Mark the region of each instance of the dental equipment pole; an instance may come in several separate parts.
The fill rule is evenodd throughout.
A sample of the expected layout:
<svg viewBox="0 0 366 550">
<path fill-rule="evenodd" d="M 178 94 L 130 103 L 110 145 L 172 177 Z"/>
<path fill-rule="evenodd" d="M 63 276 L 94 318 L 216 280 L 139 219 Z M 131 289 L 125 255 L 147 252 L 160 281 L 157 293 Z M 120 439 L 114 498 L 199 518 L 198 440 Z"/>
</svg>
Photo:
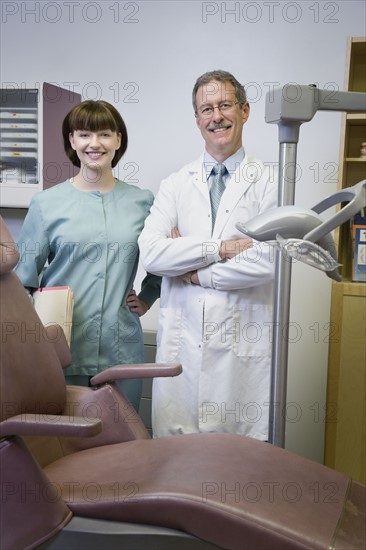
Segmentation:
<svg viewBox="0 0 366 550">
<path fill-rule="evenodd" d="M 278 206 L 293 205 L 295 196 L 297 143 L 299 139 L 299 130 L 302 123 L 310 121 L 318 110 L 326 110 L 356 112 L 364 112 L 366 105 L 366 94 L 357 92 L 333 92 L 317 89 L 314 85 L 306 86 L 294 84 L 287 84 L 266 94 L 265 122 L 278 124 L 280 149 L 279 154 L 279 173 Z M 288 340 L 291 282 L 291 260 L 284 256 L 284 250 L 276 251 L 274 298 L 273 333 L 269 420 L 269 442 L 280 447 L 285 447 L 287 374 L 288 356 Z"/>
</svg>

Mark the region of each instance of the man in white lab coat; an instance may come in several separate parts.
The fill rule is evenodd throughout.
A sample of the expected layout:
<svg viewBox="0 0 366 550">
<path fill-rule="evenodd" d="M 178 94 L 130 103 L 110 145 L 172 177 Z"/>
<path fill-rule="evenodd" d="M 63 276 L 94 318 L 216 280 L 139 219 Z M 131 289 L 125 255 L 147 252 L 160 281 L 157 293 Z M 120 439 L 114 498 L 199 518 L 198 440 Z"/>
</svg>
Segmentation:
<svg viewBox="0 0 366 550">
<path fill-rule="evenodd" d="M 163 180 L 139 240 L 142 263 L 148 272 L 163 276 L 157 336 L 157 362 L 182 362 L 184 372 L 179 377 L 154 380 L 152 401 L 153 437 L 196 432 L 233 432 L 264 440 L 268 439 L 268 424 L 272 323 L 272 290 L 274 274 L 273 250 L 266 244 L 251 241 L 236 229 L 236 222 L 244 222 L 277 205 L 277 182 L 266 166 L 243 149 L 242 130 L 251 110 L 243 87 L 231 74 L 224 71 L 212 71 L 199 77 L 193 89 L 193 104 L 197 125 L 205 142 L 205 150 L 200 158 Z M 223 184 L 224 188 L 216 215 L 209 200 L 214 186 Z M 220 183 L 212 170 L 215 164 L 226 165 Z"/>
</svg>

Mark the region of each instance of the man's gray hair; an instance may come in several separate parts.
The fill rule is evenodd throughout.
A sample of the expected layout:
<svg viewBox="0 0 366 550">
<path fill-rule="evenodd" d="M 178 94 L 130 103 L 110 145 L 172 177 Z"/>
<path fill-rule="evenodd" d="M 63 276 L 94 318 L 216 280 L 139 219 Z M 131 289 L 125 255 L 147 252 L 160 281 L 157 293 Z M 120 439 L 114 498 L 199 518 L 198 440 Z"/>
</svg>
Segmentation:
<svg viewBox="0 0 366 550">
<path fill-rule="evenodd" d="M 204 85 L 208 84 L 213 81 L 217 81 L 223 83 L 228 82 L 232 84 L 234 88 L 235 92 L 235 99 L 240 105 L 244 105 L 247 101 L 246 93 L 243 85 L 239 83 L 237 79 L 230 73 L 226 71 L 220 70 L 213 70 L 205 73 L 198 78 L 194 86 L 192 93 L 192 102 L 195 114 L 197 111 L 196 96 L 199 88 Z"/>
</svg>

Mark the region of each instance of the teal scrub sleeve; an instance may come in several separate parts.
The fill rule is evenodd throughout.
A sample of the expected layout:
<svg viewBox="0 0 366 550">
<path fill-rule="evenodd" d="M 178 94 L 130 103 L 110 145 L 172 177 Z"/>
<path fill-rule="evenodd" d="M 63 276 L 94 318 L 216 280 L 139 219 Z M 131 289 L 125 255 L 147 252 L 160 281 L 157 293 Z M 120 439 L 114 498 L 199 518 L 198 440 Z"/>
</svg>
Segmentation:
<svg viewBox="0 0 366 550">
<path fill-rule="evenodd" d="M 146 303 L 150 308 L 154 303 L 160 296 L 161 285 L 162 277 L 148 273 L 141 283 L 141 290 L 138 296 L 140 300 Z"/>
<path fill-rule="evenodd" d="M 29 210 L 24 221 L 17 244 L 20 258 L 15 270 L 24 287 L 35 288 L 39 288 L 39 276 L 45 265 L 50 253 L 50 246 L 44 226 L 40 207 L 36 197 L 34 197 L 30 205 Z"/>
</svg>

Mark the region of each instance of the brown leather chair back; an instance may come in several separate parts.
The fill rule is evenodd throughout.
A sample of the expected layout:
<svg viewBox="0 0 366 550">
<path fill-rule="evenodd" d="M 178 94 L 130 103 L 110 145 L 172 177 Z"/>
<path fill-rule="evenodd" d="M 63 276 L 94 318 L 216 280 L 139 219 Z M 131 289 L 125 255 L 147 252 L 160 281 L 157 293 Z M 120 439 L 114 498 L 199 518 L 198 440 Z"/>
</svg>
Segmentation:
<svg viewBox="0 0 366 550">
<path fill-rule="evenodd" d="M 0 423 L 14 416 L 29 413 L 43 415 L 60 413 L 64 407 L 66 396 L 65 384 L 60 360 L 51 339 L 55 337 L 55 329 L 48 334 L 44 330 L 36 313 L 30 305 L 30 300 L 16 275 L 12 271 L 18 261 L 19 257 L 15 244 L 4 222 L 0 216 L 0 305 L 1 335 L 0 362 Z M 17 436 L 0 439 L 1 486 L 2 500 L 0 519 L 1 547 L 7 550 L 18 548 L 33 548 L 49 538 L 70 521 L 72 514 L 63 501 L 55 495 L 51 502 L 47 496 L 50 483 L 21 439 Z M 23 495 L 32 490 L 40 492 L 38 496 L 27 498 Z"/>
<path fill-rule="evenodd" d="M 0 247 L 0 291 L 1 295 L 0 314 L 1 321 L 0 382 L 0 395 L 1 403 L 0 422 L 17 414 L 27 413 L 48 414 L 60 414 L 65 406 L 66 396 L 66 387 L 61 363 L 55 348 L 54 341 L 61 337 L 61 329 L 57 330 L 53 335 L 46 331 L 34 309 L 30 306 L 30 299 L 16 275 L 12 270 L 18 260 L 18 255 L 13 240 L 1 218 Z"/>
</svg>

